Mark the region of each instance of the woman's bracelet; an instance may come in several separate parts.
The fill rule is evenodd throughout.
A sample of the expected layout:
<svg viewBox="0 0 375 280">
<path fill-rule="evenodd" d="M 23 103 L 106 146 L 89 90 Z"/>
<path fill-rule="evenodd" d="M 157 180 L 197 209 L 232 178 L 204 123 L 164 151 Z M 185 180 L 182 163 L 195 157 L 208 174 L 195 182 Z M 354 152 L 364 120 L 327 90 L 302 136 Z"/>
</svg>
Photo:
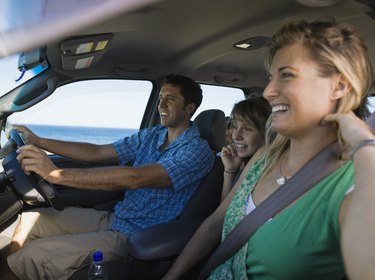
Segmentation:
<svg viewBox="0 0 375 280">
<path fill-rule="evenodd" d="M 353 161 L 353 158 L 356 152 L 360 149 L 365 146 L 375 146 L 375 139 L 367 139 L 360 141 L 356 146 L 355 145 L 351 151 L 350 156 L 350 157 Z"/>
<path fill-rule="evenodd" d="M 228 171 L 224 170 L 224 173 L 233 174 L 235 174 L 239 171 Z"/>
</svg>

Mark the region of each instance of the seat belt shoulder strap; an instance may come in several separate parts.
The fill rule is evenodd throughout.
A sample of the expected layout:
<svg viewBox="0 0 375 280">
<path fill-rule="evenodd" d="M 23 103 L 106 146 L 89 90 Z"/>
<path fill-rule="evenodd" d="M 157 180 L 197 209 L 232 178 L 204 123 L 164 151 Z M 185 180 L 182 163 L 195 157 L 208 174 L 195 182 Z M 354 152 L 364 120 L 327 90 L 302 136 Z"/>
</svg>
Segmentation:
<svg viewBox="0 0 375 280">
<path fill-rule="evenodd" d="M 245 244 L 261 225 L 281 211 L 327 176 L 333 172 L 339 167 L 338 160 L 340 153 L 340 148 L 337 142 L 333 142 L 326 147 L 319 153 L 302 167 L 297 173 L 259 205 L 240 222 L 237 225 L 228 235 L 224 241 L 219 245 L 207 262 L 200 274 L 199 279 L 206 279 L 211 271 L 231 257 Z"/>
</svg>

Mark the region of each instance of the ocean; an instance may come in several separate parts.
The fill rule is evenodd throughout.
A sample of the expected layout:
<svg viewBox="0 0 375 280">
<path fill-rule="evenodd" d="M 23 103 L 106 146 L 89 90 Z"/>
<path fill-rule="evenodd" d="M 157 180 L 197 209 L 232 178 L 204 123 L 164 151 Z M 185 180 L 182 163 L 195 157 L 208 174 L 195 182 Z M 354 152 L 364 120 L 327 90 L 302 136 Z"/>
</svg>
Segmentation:
<svg viewBox="0 0 375 280">
<path fill-rule="evenodd" d="M 50 138 L 60 140 L 68 141 L 87 142 L 97 144 L 107 144 L 112 143 L 115 141 L 131 135 L 137 132 L 138 129 L 109 128 L 97 127 L 88 127 L 66 126 L 40 125 L 27 124 L 25 125 L 36 134 L 41 137 Z"/>
</svg>

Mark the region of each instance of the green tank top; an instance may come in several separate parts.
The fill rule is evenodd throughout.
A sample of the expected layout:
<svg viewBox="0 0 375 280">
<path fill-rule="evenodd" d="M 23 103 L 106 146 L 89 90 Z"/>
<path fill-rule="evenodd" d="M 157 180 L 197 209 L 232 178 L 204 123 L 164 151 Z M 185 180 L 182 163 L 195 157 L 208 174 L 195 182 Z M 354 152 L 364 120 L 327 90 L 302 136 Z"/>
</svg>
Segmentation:
<svg viewBox="0 0 375 280">
<path fill-rule="evenodd" d="M 264 280 L 275 279 L 279 280 L 308 279 L 330 280 L 343 278 L 345 274 L 340 248 L 339 210 L 347 191 L 354 184 L 354 168 L 351 161 L 346 163 L 306 193 L 287 209 L 260 227 L 247 243 L 231 258 L 212 272 L 209 279 L 216 280 L 245 279 Z M 223 228 L 222 241 L 239 221 L 245 217 L 245 205 L 247 198 L 262 174 L 264 167 L 264 157 L 255 163 L 238 189 L 226 213 Z"/>
</svg>

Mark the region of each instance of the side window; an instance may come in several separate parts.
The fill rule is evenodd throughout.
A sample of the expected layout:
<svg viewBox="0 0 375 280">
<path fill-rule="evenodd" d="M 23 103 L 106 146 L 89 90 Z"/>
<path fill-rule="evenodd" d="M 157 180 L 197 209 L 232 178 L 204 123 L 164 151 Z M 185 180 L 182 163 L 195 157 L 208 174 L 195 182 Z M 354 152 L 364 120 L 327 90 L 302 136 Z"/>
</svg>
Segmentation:
<svg viewBox="0 0 375 280">
<path fill-rule="evenodd" d="M 37 134 L 43 137 L 72 141 L 90 142 L 100 144 L 107 144 L 132 134 L 138 130 L 140 126 L 146 105 L 150 96 L 152 88 L 152 83 L 148 81 L 114 80 L 91 80 L 76 82 L 59 87 L 52 95 L 39 103 L 24 111 L 12 114 L 8 119 L 7 126 L 14 124 L 24 124 Z"/>
<path fill-rule="evenodd" d="M 203 93 L 203 98 L 201 106 L 197 110 L 193 117 L 193 119 L 201 112 L 208 109 L 219 109 L 224 111 L 225 115 L 229 116 L 235 103 L 245 99 L 244 93 L 241 89 L 228 87 L 207 85 L 201 85 Z"/>
<path fill-rule="evenodd" d="M 375 110 L 375 96 L 369 96 L 368 101 L 369 105 L 368 103 L 368 108 L 371 113 L 373 113 Z"/>
</svg>

